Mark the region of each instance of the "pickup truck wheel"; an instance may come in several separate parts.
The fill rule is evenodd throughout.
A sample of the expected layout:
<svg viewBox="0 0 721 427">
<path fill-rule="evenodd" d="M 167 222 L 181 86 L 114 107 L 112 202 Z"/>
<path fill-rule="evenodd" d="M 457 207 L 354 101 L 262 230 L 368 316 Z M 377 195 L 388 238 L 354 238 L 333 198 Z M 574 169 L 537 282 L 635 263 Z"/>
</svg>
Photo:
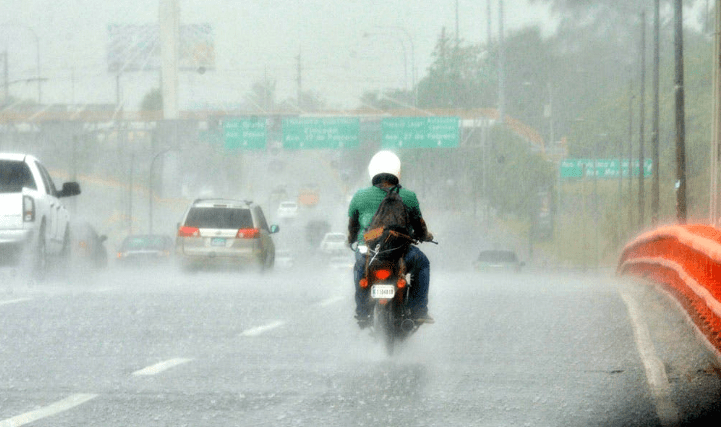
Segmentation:
<svg viewBox="0 0 721 427">
<path fill-rule="evenodd" d="M 71 252 L 70 231 L 67 226 L 64 233 L 63 243 L 62 248 L 58 256 L 54 261 L 52 268 L 62 275 L 67 275 L 70 270 L 71 264 Z"/>
<path fill-rule="evenodd" d="M 43 223 L 38 236 L 32 262 L 32 269 L 31 274 L 34 279 L 40 281 L 44 279 L 46 275 L 48 265 L 44 225 Z"/>
<path fill-rule="evenodd" d="M 70 241 L 70 232 L 68 228 L 66 228 L 64 235 L 63 242 L 62 251 L 61 249 L 60 255 L 61 261 L 65 263 L 69 261 L 69 258 L 71 254 Z"/>
</svg>

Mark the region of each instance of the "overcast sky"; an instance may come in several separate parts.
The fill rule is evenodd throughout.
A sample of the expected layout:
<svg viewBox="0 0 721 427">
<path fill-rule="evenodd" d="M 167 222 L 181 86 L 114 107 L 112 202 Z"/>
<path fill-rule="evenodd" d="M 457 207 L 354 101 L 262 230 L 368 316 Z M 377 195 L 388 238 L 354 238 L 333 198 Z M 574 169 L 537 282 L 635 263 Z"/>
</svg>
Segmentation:
<svg viewBox="0 0 721 427">
<path fill-rule="evenodd" d="M 252 84 L 268 77 L 276 82 L 278 99 L 295 98 L 297 87 L 297 55 L 301 52 L 303 89 L 315 91 L 330 104 L 342 108 L 355 107 L 359 96 L 366 90 L 411 87 L 413 78 L 412 67 L 413 61 L 420 79 L 430 63 L 432 50 L 443 27 L 454 34 L 456 26 L 456 0 L 382 0 L 180 0 L 181 24 L 209 23 L 213 27 L 216 56 L 216 70 L 203 74 L 185 72 L 180 75 L 181 109 L 241 102 Z M 47 103 L 114 103 L 116 95 L 115 77 L 107 71 L 108 24 L 146 24 L 158 21 L 158 1 L 137 0 L 4 0 L 0 4 L 0 15 L 7 18 L 0 26 L 0 51 L 7 51 L 10 81 L 34 77 L 36 65 L 34 31 L 39 40 L 41 75 L 49 79 L 42 85 L 42 102 Z M 487 0 L 458 0 L 460 37 L 474 43 L 486 42 Z M 505 0 L 506 31 L 526 25 L 540 24 L 550 32 L 554 25 L 546 9 L 523 0 Z M 135 72 L 121 76 L 121 96 L 130 110 L 137 109 L 144 93 L 157 84 L 158 72 Z M 15 83 L 9 88 L 14 96 L 37 99 L 37 84 Z M 492 15 L 494 38 L 498 29 L 498 0 L 492 0 Z"/>
</svg>

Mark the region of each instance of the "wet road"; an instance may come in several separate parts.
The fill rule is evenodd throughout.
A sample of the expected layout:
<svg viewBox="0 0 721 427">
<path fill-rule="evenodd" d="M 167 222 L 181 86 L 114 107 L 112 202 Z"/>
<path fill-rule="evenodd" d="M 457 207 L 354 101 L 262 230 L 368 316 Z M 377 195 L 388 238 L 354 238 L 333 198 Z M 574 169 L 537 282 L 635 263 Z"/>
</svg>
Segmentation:
<svg viewBox="0 0 721 427">
<path fill-rule="evenodd" d="M 121 272 L 112 268 L 102 274 L 30 287 L 6 285 L 0 288 L 0 426 L 231 426 L 501 426 L 638 426 L 691 425 L 719 413 L 721 382 L 714 360 L 669 300 L 642 284 L 601 277 L 533 272 L 502 276 L 434 271 L 431 290 L 431 310 L 437 324 L 422 327 L 393 357 L 386 356 L 380 343 L 354 325 L 350 271 L 315 269 L 275 272 L 267 275 L 202 273 L 186 276 L 170 271 Z M 646 355 L 642 357 L 638 336 L 646 327 L 653 356 L 660 360 L 667 380 L 661 389 L 649 386 Z"/>
</svg>

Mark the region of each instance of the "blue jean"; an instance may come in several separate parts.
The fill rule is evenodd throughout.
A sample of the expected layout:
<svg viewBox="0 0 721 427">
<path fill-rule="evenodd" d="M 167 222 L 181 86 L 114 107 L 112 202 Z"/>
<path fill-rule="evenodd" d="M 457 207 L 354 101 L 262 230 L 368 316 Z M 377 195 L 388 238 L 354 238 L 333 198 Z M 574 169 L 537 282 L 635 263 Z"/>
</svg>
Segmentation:
<svg viewBox="0 0 721 427">
<path fill-rule="evenodd" d="M 427 310 L 429 285 L 430 281 L 430 262 L 424 253 L 417 246 L 411 246 L 404 257 L 407 271 L 410 273 L 410 288 L 408 304 L 413 314 L 424 314 Z M 364 274 L 365 266 L 365 256 L 356 251 L 356 262 L 354 268 L 355 296 L 356 306 L 356 314 L 360 316 L 368 315 L 370 308 L 368 304 L 369 288 L 364 289 L 360 287 L 359 283 Z"/>
</svg>

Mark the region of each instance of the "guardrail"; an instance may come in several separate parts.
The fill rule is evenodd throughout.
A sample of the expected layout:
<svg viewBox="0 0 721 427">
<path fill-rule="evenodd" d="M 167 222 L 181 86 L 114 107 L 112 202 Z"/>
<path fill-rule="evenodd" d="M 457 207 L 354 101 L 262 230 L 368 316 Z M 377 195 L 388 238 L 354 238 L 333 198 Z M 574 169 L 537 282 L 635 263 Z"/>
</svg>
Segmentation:
<svg viewBox="0 0 721 427">
<path fill-rule="evenodd" d="M 681 305 L 700 331 L 717 352 L 721 352 L 721 230 L 707 225 L 676 225 L 662 227 L 641 235 L 624 247 L 616 270 L 619 275 L 627 274 L 646 278 L 664 287 Z"/>
</svg>

